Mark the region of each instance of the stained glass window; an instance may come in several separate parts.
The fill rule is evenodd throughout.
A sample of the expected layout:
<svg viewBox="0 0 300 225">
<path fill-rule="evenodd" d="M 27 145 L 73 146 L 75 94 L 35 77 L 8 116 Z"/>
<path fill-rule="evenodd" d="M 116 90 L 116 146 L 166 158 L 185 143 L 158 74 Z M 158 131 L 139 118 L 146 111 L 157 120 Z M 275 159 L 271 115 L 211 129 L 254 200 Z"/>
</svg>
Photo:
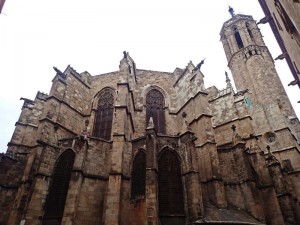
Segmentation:
<svg viewBox="0 0 300 225">
<path fill-rule="evenodd" d="M 155 89 L 149 91 L 146 97 L 146 108 L 147 106 L 146 115 L 146 126 L 148 123 L 151 116 L 153 119 L 154 125 L 157 133 L 165 133 L 165 121 L 164 102 L 164 97 L 162 94 L 162 93 Z"/>
<path fill-rule="evenodd" d="M 112 123 L 113 113 L 114 98 L 112 92 L 110 91 L 105 91 L 101 93 L 98 103 L 98 107 L 96 113 L 94 127 L 93 136 L 96 137 L 101 138 L 105 140 L 110 140 L 111 136 Z"/>
</svg>

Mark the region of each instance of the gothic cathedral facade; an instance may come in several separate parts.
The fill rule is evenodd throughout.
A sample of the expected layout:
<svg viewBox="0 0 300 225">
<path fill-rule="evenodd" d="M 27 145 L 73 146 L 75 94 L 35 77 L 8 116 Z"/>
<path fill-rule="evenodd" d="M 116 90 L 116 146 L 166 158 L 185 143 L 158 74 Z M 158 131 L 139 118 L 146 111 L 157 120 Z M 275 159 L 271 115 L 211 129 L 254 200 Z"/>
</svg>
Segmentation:
<svg viewBox="0 0 300 225">
<path fill-rule="evenodd" d="M 237 91 L 233 90 L 230 79 L 226 77 L 227 87 L 221 91 L 214 87 L 205 88 L 200 62 L 197 67 L 191 62 L 183 69 L 178 68 L 172 73 L 137 69 L 133 60 L 126 51 L 119 65 L 119 71 L 93 76 L 86 72 L 78 73 L 69 65 L 63 73 L 55 67 L 56 74 L 49 94 L 37 93 L 35 100 L 24 99 L 22 111 L 6 153 L 0 155 L 0 224 L 19 225 L 96 225 L 181 225 L 204 224 L 268 224 L 273 225 L 300 224 L 300 128 L 298 120 L 276 72 L 273 60 L 256 24 L 251 16 L 237 14 L 224 23 L 220 33 L 221 39 Z"/>
</svg>

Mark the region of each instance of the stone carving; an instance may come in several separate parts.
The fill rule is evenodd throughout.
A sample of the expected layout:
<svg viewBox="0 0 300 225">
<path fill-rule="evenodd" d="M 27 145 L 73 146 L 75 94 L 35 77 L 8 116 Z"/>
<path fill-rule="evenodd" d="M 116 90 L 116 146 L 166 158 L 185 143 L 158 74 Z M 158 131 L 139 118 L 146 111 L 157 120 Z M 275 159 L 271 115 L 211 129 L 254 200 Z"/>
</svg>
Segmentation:
<svg viewBox="0 0 300 225">
<path fill-rule="evenodd" d="M 183 121 L 181 133 L 182 134 L 188 131 L 192 132 L 190 131 L 192 131 L 190 126 L 189 125 L 189 124 L 186 118 L 187 115 L 186 112 L 184 112 L 182 113 Z"/>
<path fill-rule="evenodd" d="M 154 118 L 150 117 L 147 127 L 147 129 L 154 129 L 155 128 L 154 124 L 153 119 Z"/>
<path fill-rule="evenodd" d="M 267 166 L 269 166 L 277 163 L 281 164 L 280 163 L 275 156 L 271 153 L 270 148 L 270 147 L 268 144 L 267 147 L 266 146 L 268 153 L 267 152 L 266 162 Z"/>
<path fill-rule="evenodd" d="M 236 126 L 233 124 L 231 128 L 233 132 L 233 136 L 232 139 L 233 145 L 235 145 L 239 143 L 243 143 L 243 139 L 242 138 L 236 131 Z"/>
<path fill-rule="evenodd" d="M 56 71 L 57 75 L 58 75 L 64 79 L 66 78 L 66 75 L 58 69 L 55 67 L 52 68 Z"/>
<path fill-rule="evenodd" d="M 197 65 L 193 70 L 193 72 L 199 70 L 200 70 L 201 66 L 204 64 L 205 58 L 201 61 L 201 62 L 197 64 Z"/>
</svg>

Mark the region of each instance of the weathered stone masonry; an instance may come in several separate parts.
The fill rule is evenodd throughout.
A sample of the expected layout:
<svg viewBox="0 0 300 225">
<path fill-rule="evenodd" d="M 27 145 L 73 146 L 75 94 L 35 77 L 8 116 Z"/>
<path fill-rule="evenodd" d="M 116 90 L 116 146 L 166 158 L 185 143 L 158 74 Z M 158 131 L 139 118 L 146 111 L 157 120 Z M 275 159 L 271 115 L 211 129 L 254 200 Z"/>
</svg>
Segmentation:
<svg viewBox="0 0 300 225">
<path fill-rule="evenodd" d="M 92 76 L 87 72 L 79 73 L 69 65 L 63 72 L 54 67 L 56 74 L 49 94 L 38 93 L 34 100 L 25 99 L 21 114 L 6 153 L 0 155 L 0 224 L 25 225 L 71 224 L 136 225 L 237 224 L 269 224 L 276 225 L 300 223 L 300 189 L 299 122 L 275 70 L 272 58 L 252 17 L 243 15 L 235 15 L 224 23 L 220 35 L 237 90 L 233 91 L 231 81 L 226 77 L 227 88 L 220 90 L 214 87 L 205 88 L 201 65 L 195 67 L 191 61 L 184 69 L 176 68 L 173 73 L 137 69 L 134 61 L 126 51 L 120 63 L 119 71 Z"/>
</svg>

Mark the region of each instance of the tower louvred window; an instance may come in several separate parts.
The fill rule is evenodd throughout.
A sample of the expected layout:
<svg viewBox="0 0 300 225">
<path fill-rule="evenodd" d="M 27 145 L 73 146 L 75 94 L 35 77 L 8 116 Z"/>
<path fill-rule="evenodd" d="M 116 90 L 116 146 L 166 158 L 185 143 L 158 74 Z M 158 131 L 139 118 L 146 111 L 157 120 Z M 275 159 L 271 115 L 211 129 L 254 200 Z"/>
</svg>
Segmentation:
<svg viewBox="0 0 300 225">
<path fill-rule="evenodd" d="M 153 119 L 154 125 L 157 133 L 165 133 L 165 121 L 164 102 L 164 97 L 160 91 L 154 89 L 150 91 L 149 91 L 146 97 L 146 108 L 147 106 L 146 115 L 146 126 L 149 122 L 150 117 L 154 118 Z"/>
<path fill-rule="evenodd" d="M 131 197 L 135 197 L 145 195 L 145 191 L 146 171 L 146 155 L 144 152 L 140 151 L 136 156 L 133 162 L 132 169 L 131 191 Z"/>
<path fill-rule="evenodd" d="M 253 36 L 249 23 L 246 23 L 246 27 L 249 35 L 252 39 L 253 37 Z"/>
<path fill-rule="evenodd" d="M 60 225 L 64 210 L 68 189 L 72 170 L 75 157 L 75 153 L 71 150 L 67 150 L 61 155 L 57 161 L 53 175 L 52 181 L 49 190 L 49 194 L 48 194 L 45 206 L 45 214 L 43 220 L 43 225 Z"/>
<path fill-rule="evenodd" d="M 113 111 L 114 99 L 113 95 L 111 91 L 105 91 L 101 93 L 98 103 L 98 107 L 96 113 L 94 127 L 93 136 L 96 137 L 101 138 L 105 140 L 110 140 L 111 136 L 112 125 Z"/>
<path fill-rule="evenodd" d="M 238 28 L 234 28 L 234 34 L 237 44 L 239 48 L 239 49 L 244 48 L 244 45 L 242 39 L 238 30 L 236 29 Z"/>
</svg>

